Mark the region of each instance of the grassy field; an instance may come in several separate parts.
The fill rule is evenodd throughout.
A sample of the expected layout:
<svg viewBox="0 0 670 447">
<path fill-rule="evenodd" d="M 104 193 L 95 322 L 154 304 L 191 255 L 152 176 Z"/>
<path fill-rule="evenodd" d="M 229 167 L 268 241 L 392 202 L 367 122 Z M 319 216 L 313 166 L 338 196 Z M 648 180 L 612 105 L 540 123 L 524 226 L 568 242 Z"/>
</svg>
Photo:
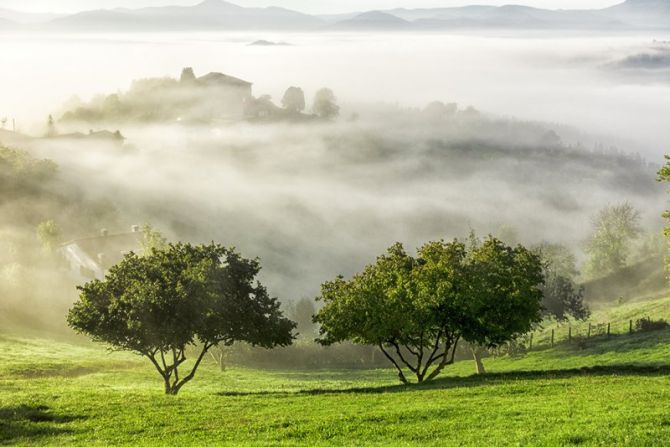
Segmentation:
<svg viewBox="0 0 670 447">
<path fill-rule="evenodd" d="M 648 318 L 655 320 L 663 319 L 670 322 L 670 297 L 667 293 L 656 296 L 650 296 L 643 299 L 627 301 L 617 304 L 617 303 L 593 307 L 592 314 L 587 321 L 572 321 L 560 324 L 545 324 L 542 329 L 534 332 L 534 346 L 546 346 L 551 344 L 551 331 L 554 330 L 556 343 L 568 340 L 568 332 L 570 327 L 574 337 L 587 337 L 589 324 L 591 325 L 591 334 L 595 336 L 606 334 L 608 322 L 612 334 L 628 334 L 631 319 L 634 325 L 637 320 Z"/>
<path fill-rule="evenodd" d="M 148 364 L 131 354 L 111 353 L 92 345 L 77 346 L 38 339 L 23 339 L 7 336 L 0 339 L 0 443 L 29 446 L 52 445 L 64 446 L 159 445 L 194 446 L 231 445 L 314 445 L 519 446 L 600 445 L 661 446 L 670 444 L 670 331 L 614 337 L 580 349 L 572 345 L 534 352 L 519 358 L 486 359 L 489 376 L 472 378 L 473 362 L 457 362 L 441 380 L 425 386 L 398 386 L 392 370 L 360 371 L 262 371 L 234 368 L 222 373 L 210 362 L 177 398 L 163 396 L 161 380 Z"/>
</svg>

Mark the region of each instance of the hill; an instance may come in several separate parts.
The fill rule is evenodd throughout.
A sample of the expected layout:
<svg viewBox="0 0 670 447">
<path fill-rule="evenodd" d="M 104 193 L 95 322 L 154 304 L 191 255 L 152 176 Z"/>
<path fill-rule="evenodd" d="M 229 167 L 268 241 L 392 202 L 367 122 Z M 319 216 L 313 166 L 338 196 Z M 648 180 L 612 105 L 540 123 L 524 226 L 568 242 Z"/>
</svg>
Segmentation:
<svg viewBox="0 0 670 447">
<path fill-rule="evenodd" d="M 360 14 L 350 19 L 342 21 L 333 26 L 336 29 L 343 30 L 376 31 L 407 30 L 413 27 L 411 23 L 394 15 L 379 11 L 373 11 Z"/>
<path fill-rule="evenodd" d="M 44 23 L 55 19 L 62 16 L 62 15 L 50 13 L 30 13 L 12 10 L 10 9 L 0 8 L 0 18 L 12 21 L 18 24 L 31 24 Z"/>
<path fill-rule="evenodd" d="M 198 30 L 202 31 L 267 30 L 308 30 L 316 28 L 322 23 L 318 18 L 279 7 L 257 8 L 245 8 L 220 0 L 207 0 L 194 6 L 179 6 L 89 11 L 57 19 L 48 24 L 49 29 L 67 30 L 108 31 L 181 31 Z"/>
</svg>

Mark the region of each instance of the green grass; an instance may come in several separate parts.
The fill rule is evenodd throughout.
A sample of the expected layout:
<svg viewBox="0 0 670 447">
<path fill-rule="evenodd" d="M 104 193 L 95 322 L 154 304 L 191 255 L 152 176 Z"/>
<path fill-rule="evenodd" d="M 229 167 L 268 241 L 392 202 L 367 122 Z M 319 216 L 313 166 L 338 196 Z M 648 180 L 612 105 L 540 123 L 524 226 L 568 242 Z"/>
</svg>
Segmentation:
<svg viewBox="0 0 670 447">
<path fill-rule="evenodd" d="M 670 330 L 594 341 L 583 350 L 571 345 L 535 352 L 520 358 L 485 359 L 490 375 L 472 378 L 473 362 L 459 362 L 448 370 L 448 376 L 425 386 L 398 386 L 393 370 L 359 371 L 264 371 L 236 368 L 221 373 L 209 362 L 178 397 L 163 396 L 161 380 L 148 363 L 130 354 L 111 353 L 92 345 L 79 346 L 38 339 L 0 338 L 0 443 L 27 446 L 55 445 L 60 446 L 173 445 L 177 446 L 258 445 L 315 446 L 337 445 L 466 446 L 530 446 L 597 445 L 661 446 L 670 444 Z"/>
<path fill-rule="evenodd" d="M 533 334 L 534 346 L 550 346 L 551 333 L 554 329 L 556 342 L 567 341 L 569 328 L 572 327 L 572 336 L 577 337 L 587 337 L 589 324 L 591 324 L 593 336 L 602 336 L 606 334 L 608 322 L 612 334 L 628 334 L 631 319 L 634 325 L 637 320 L 645 318 L 656 320 L 663 319 L 670 322 L 670 296 L 664 295 L 647 297 L 643 300 L 635 300 L 618 303 L 613 303 L 593 308 L 591 317 L 585 321 L 572 321 L 559 324 L 553 323 L 543 325 L 542 329 Z"/>
</svg>

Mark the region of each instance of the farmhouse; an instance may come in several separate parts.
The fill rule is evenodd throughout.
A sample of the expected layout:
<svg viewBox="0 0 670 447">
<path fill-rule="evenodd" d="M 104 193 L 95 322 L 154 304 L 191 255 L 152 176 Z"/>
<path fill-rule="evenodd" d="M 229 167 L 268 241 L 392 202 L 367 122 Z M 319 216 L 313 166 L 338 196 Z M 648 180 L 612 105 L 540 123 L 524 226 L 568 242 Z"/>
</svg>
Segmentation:
<svg viewBox="0 0 670 447">
<path fill-rule="evenodd" d="M 226 74 L 215 72 L 196 78 L 192 68 L 184 68 L 180 80 L 182 86 L 190 89 L 198 98 L 199 113 L 219 120 L 239 120 L 245 118 L 246 105 L 253 99 L 252 90 L 252 83 Z"/>
</svg>

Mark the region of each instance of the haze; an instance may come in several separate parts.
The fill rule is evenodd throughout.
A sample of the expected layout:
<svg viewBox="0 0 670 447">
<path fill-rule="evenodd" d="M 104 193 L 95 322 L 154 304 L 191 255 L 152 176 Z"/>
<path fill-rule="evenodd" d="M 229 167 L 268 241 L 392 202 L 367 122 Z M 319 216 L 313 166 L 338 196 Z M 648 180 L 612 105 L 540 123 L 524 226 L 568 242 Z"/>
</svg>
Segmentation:
<svg viewBox="0 0 670 447">
<path fill-rule="evenodd" d="M 418 1 L 397 0 L 393 1 L 381 0 L 284 0 L 280 1 L 264 0 L 239 0 L 237 4 L 250 7 L 280 6 L 286 8 L 317 14 L 339 13 L 363 10 L 378 9 L 389 9 L 398 7 L 417 8 L 460 6 L 470 4 L 461 0 L 428 0 Z M 133 8 L 170 5 L 191 5 L 196 4 L 197 0 L 60 0 L 56 1 L 48 0 L 32 0 L 28 2 L 21 0 L 0 0 L 0 7 L 31 12 L 57 12 L 70 13 L 85 10 L 122 7 Z M 512 3 L 544 8 L 569 9 L 569 8 L 584 9 L 612 6 L 618 2 L 611 0 L 525 0 Z M 491 0 L 482 3 L 494 5 L 510 4 L 503 0 Z"/>
</svg>

